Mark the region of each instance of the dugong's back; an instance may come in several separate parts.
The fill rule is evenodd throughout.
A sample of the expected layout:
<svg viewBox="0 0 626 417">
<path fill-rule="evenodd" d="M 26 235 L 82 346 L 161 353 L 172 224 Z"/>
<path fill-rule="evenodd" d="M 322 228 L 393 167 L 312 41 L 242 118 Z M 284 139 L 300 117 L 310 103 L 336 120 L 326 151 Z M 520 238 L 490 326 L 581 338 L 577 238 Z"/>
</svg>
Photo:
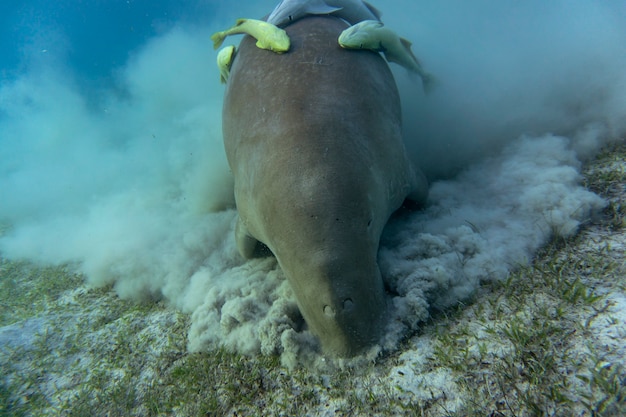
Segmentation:
<svg viewBox="0 0 626 417">
<path fill-rule="evenodd" d="M 281 55 L 256 48 L 253 38 L 245 37 L 233 64 L 225 96 L 223 115 L 223 130 L 226 152 L 235 180 L 235 195 L 239 214 L 238 243 L 243 253 L 249 255 L 246 242 L 261 241 L 272 250 L 292 287 L 305 320 L 327 350 L 343 355 L 353 354 L 376 341 L 384 327 L 385 295 L 376 259 L 381 232 L 390 215 L 417 186 L 416 176 L 408 161 L 401 137 L 400 102 L 395 82 L 385 61 L 375 52 L 342 50 L 336 40 L 347 24 L 333 17 L 306 17 L 286 27 L 292 45 L 289 52 Z"/>
</svg>

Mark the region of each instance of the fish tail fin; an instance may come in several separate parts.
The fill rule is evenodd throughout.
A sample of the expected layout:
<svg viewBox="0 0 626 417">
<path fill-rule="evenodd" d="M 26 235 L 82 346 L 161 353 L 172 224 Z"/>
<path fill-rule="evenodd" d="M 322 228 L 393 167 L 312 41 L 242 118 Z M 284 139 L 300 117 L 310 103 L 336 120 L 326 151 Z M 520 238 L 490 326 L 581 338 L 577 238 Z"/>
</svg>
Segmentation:
<svg viewBox="0 0 626 417">
<path fill-rule="evenodd" d="M 213 45 L 214 49 L 218 49 L 222 44 L 226 36 L 223 32 L 216 32 L 211 36 L 211 40 L 215 43 Z"/>
<path fill-rule="evenodd" d="M 415 72 L 415 71 L 409 68 L 406 68 L 406 72 L 408 79 L 412 82 L 410 83 L 418 84 L 420 81 L 421 80 L 423 87 L 423 80 L 419 75 L 419 74 Z"/>
<path fill-rule="evenodd" d="M 411 58 L 414 64 L 413 68 L 409 70 L 417 74 L 421 77 L 424 91 L 427 94 L 432 91 L 432 89 L 436 83 L 436 80 L 434 76 L 424 71 L 421 63 L 413 53 L 411 49 L 412 43 L 404 38 L 400 38 L 401 43 L 407 53 Z"/>
<path fill-rule="evenodd" d="M 423 71 L 417 71 L 413 69 L 407 68 L 407 76 L 412 83 L 417 84 L 421 81 L 422 88 L 425 95 L 429 95 L 433 90 L 437 86 L 438 82 L 437 78 L 431 74 Z"/>
<path fill-rule="evenodd" d="M 427 95 L 432 92 L 433 88 L 436 87 L 437 83 L 437 79 L 432 74 L 424 72 L 421 76 L 422 80 L 422 86 L 425 94 L 427 94 Z"/>
</svg>

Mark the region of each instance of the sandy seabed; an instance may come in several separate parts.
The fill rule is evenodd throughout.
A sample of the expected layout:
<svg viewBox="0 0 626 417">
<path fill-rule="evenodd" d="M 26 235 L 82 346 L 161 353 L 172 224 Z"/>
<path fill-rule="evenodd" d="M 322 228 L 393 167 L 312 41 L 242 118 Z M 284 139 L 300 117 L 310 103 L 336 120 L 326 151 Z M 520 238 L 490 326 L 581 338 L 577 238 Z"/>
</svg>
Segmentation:
<svg viewBox="0 0 626 417">
<path fill-rule="evenodd" d="M 121 300 L 108 288 L 95 289 L 84 286 L 83 277 L 72 272 L 72 266 L 37 266 L 27 261 L 2 261 L 0 272 L 2 305 L 0 412 L 4 415 L 80 415 L 88 409 L 95 415 L 314 415 L 403 415 L 409 411 L 428 416 L 459 415 L 521 416 L 526 415 L 622 415 L 626 410 L 626 282 L 625 179 L 626 155 L 623 147 L 602 153 L 585 171 L 587 185 L 610 201 L 601 217 L 586 225 L 575 238 L 549 243 L 530 266 L 513 273 L 506 283 L 484 285 L 469 301 L 433 314 L 413 336 L 405 339 L 396 351 L 375 359 L 341 363 L 329 359 L 325 369 L 284 368 L 275 355 L 242 356 L 216 347 L 200 354 L 186 351 L 189 316 L 157 301 L 135 302 Z"/>
</svg>

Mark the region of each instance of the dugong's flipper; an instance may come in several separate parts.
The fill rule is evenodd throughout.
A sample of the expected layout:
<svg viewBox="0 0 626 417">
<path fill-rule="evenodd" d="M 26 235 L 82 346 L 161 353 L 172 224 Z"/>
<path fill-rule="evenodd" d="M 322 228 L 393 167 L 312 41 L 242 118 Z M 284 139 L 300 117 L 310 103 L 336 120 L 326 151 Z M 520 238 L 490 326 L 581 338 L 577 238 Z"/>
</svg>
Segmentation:
<svg viewBox="0 0 626 417">
<path fill-rule="evenodd" d="M 236 243 L 238 250 L 242 256 L 246 259 L 250 259 L 256 257 L 259 251 L 260 242 L 256 239 L 250 235 L 242 221 L 238 216 L 235 231 L 235 237 Z"/>
<path fill-rule="evenodd" d="M 420 169 L 416 169 L 412 167 L 414 174 L 413 188 L 407 196 L 406 198 L 414 203 L 418 207 L 423 207 L 426 203 L 428 195 L 429 187 L 428 179 L 426 177 Z"/>
</svg>

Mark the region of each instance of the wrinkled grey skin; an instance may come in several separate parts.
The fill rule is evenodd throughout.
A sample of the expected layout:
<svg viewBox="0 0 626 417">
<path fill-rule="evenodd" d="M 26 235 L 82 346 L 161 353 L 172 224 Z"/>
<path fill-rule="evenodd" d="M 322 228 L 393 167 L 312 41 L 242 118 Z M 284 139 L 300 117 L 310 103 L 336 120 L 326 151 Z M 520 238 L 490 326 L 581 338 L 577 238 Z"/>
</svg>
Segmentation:
<svg viewBox="0 0 626 417">
<path fill-rule="evenodd" d="M 280 55 L 257 48 L 250 36 L 244 38 L 232 66 L 223 106 L 223 131 L 226 153 L 235 181 L 235 194 L 239 218 L 236 233 L 237 244 L 243 256 L 248 258 L 258 254 L 259 242 L 265 244 L 276 257 L 295 294 L 299 308 L 311 331 L 318 336 L 326 352 L 341 356 L 353 356 L 379 340 L 386 322 L 386 297 L 377 261 L 377 253 L 382 230 L 390 215 L 401 206 L 407 195 L 421 203 L 426 199 L 427 185 L 422 173 L 411 168 L 401 138 L 401 114 L 397 87 L 386 63 L 378 54 L 368 51 L 349 51 L 338 47 L 337 38 L 347 25 L 335 17 L 306 17 L 286 27 L 292 43 L 290 52 Z"/>
</svg>

